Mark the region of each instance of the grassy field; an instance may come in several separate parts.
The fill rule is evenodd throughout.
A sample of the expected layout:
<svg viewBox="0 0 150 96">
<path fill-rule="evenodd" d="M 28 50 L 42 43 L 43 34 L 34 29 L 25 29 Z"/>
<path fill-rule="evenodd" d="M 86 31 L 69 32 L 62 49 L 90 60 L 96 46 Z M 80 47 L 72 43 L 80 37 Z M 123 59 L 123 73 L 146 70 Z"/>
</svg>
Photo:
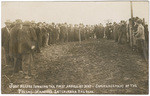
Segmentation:
<svg viewBox="0 0 150 96">
<path fill-rule="evenodd" d="M 112 93 L 119 94 L 148 94 L 148 65 L 141 56 L 137 53 L 132 51 L 128 45 L 119 45 L 113 41 L 104 39 L 98 40 L 93 39 L 91 40 L 81 42 L 83 43 L 73 42 L 65 43 L 48 46 L 42 49 L 42 53 L 34 54 L 34 64 L 32 64 L 32 78 L 26 80 L 23 75 L 19 74 L 15 77 L 11 77 L 12 72 L 13 68 L 9 67 L 2 70 L 2 75 L 6 74 L 5 75 L 10 79 L 10 81 L 4 76 L 2 78 L 2 93 L 10 94 L 13 93 L 18 93 L 18 88 L 9 88 L 10 83 L 16 84 L 37 85 L 50 85 L 55 87 L 45 88 L 35 88 L 38 90 L 42 91 L 44 90 L 49 91 L 51 90 L 57 94 L 62 93 L 66 91 L 76 91 L 78 95 L 82 93 L 91 94 L 114 94 Z M 97 85 L 120 85 L 125 87 L 100 87 Z M 36 90 L 31 88 L 26 88 L 26 90 Z M 65 85 L 63 86 L 57 86 L 59 85 Z M 71 86 L 67 88 L 70 84 Z"/>
</svg>

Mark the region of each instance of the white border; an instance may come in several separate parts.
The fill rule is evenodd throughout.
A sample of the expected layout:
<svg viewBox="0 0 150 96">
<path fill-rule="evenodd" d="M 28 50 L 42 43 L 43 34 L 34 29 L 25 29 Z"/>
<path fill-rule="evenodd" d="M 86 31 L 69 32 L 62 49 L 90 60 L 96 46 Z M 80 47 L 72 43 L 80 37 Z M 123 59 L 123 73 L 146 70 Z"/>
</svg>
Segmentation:
<svg viewBox="0 0 150 96">
<path fill-rule="evenodd" d="M 70 1 L 70 2 L 99 2 L 99 1 L 103 1 L 103 2 L 111 2 L 111 1 L 114 1 L 114 2 L 126 2 L 126 1 L 140 1 L 140 2 L 147 2 L 150 1 L 150 0 L 1 0 L 1 2 L 3 1 L 55 1 L 56 2 L 56 1 L 61 1 L 62 2 L 63 1 L 63 2 Z M 43 96 L 43 95 L 53 95 L 53 96 L 58 96 L 58 95 L 61 95 L 61 96 L 66 96 L 66 95 L 69 95 L 69 96 L 78 96 L 78 95 L 82 95 L 82 94 L 1 94 L 1 86 L 0 86 L 0 95 L 2 95 L 2 96 L 27 96 L 27 95 L 30 95 L 31 96 L 32 95 L 32 96 L 35 96 L 38 95 L 38 96 Z M 83 95 L 94 95 L 94 96 L 98 96 L 101 95 L 101 96 L 117 95 L 117 96 L 124 96 L 128 94 L 122 94 L 122 95 L 119 94 L 83 94 Z M 141 95 L 128 95 L 128 96 L 141 96 Z M 0 7 L 0 17 L 1 17 L 1 7 Z M 150 45 L 150 38 L 149 38 L 149 45 Z M 150 3 L 149 3 L 149 9 L 150 9 Z M 149 19 L 149 25 L 150 25 L 150 19 Z M 0 77 L 1 77 L 1 71 L 0 71 Z M 1 85 L 1 79 L 0 79 L 0 85 Z M 0 34 L 0 39 L 1 39 L 1 34 Z M 149 16 L 150 16 L 150 12 L 149 12 Z M 150 60 L 150 56 L 149 56 L 149 60 Z M 149 76 L 149 80 L 150 80 L 150 76 Z M 149 87 L 150 87 L 150 83 L 149 83 Z M 1 3 L 0 3 L 0 6 L 1 6 Z M 1 19 L 0 19 L 0 22 L 1 22 Z M 0 26 L 1 26 L 1 23 L 0 23 Z M 149 26 L 149 29 L 150 29 L 150 26 Z M 150 34 L 149 34 L 149 37 L 150 37 Z M 0 50 L 1 50 L 1 47 L 0 47 Z M 1 54 L 1 51 L 0 51 L 0 54 Z M 1 55 L 0 55 L 0 58 L 1 58 Z M 150 61 L 149 61 L 149 64 L 150 64 Z M 149 69 L 150 69 L 150 66 L 149 66 Z M 0 70 L 1 70 L 1 67 L 0 67 Z M 149 91 L 150 91 L 150 88 L 149 88 Z M 149 54 L 150 54 L 150 51 Z M 1 44 L 1 42 L 0 43 Z M 1 59 L 0 60 L 1 61 Z M 0 63 L 1 64 L 1 63 Z"/>
</svg>

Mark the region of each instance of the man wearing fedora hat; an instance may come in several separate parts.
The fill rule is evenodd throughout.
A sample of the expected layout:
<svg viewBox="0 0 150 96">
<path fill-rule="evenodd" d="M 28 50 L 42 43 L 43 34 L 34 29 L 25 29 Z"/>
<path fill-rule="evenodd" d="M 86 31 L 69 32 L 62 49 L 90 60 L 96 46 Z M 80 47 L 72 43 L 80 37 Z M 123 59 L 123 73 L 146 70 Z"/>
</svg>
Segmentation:
<svg viewBox="0 0 150 96">
<path fill-rule="evenodd" d="M 37 52 L 40 53 L 41 52 L 42 42 L 42 22 L 38 22 L 37 25 L 36 29 L 35 27 L 37 38 L 37 43 L 38 41 L 37 46 Z"/>
<path fill-rule="evenodd" d="M 74 37 L 74 41 L 79 41 L 79 27 L 76 23 L 74 26 L 74 35 L 73 33 Z"/>
<path fill-rule="evenodd" d="M 5 55 L 6 64 L 9 65 L 10 61 L 9 51 L 9 47 L 10 35 L 10 31 L 11 27 L 10 27 L 11 25 L 11 21 L 9 20 L 8 19 L 5 23 L 6 26 L 5 27 L 1 29 L 2 35 L 2 47 L 3 47 L 5 52 L 3 53 L 6 53 L 2 55 Z"/>
<path fill-rule="evenodd" d="M 10 34 L 10 42 L 9 47 L 10 45 L 9 49 L 10 47 L 9 52 L 10 56 L 14 59 L 14 73 L 18 73 L 18 72 L 22 71 L 22 60 L 21 56 L 18 51 L 18 44 L 19 46 L 18 38 L 19 40 L 18 34 L 22 29 L 22 20 L 18 19 L 15 21 L 15 26 L 11 29 Z"/>
<path fill-rule="evenodd" d="M 118 44 L 121 44 L 126 43 L 126 37 L 127 39 L 126 34 L 127 31 L 126 26 L 126 22 L 122 20 L 120 23 L 119 33 L 118 40 Z"/>
<path fill-rule="evenodd" d="M 33 62 L 33 55 L 35 48 L 37 40 L 37 37 L 35 31 L 31 26 L 31 22 L 27 21 L 26 20 L 23 24 L 22 30 L 18 32 L 18 54 L 20 54 L 20 58 L 22 59 L 22 65 L 23 71 L 25 74 L 26 75 L 25 78 L 30 78 L 31 74 L 31 66 Z"/>
</svg>

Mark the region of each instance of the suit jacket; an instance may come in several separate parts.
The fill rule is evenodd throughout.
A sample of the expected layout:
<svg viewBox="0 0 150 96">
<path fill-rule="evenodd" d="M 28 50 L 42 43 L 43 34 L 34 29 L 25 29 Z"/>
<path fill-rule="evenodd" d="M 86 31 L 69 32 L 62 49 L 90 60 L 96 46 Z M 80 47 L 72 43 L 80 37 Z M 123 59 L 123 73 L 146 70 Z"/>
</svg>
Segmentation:
<svg viewBox="0 0 150 96">
<path fill-rule="evenodd" d="M 17 57 L 18 55 L 18 33 L 21 29 L 20 30 L 21 26 L 15 26 L 11 29 L 10 34 L 10 39 L 9 48 L 9 52 L 10 56 Z"/>
<path fill-rule="evenodd" d="M 37 38 L 36 34 L 34 29 L 29 26 L 24 26 L 23 25 L 22 30 L 21 29 L 18 33 L 18 52 L 21 54 L 31 53 L 32 51 L 31 47 L 34 46 L 36 46 Z"/>
<path fill-rule="evenodd" d="M 7 54 L 9 51 L 9 46 L 10 36 L 10 32 L 8 28 L 5 27 L 1 29 L 2 35 L 2 48 L 3 46 Z"/>
</svg>

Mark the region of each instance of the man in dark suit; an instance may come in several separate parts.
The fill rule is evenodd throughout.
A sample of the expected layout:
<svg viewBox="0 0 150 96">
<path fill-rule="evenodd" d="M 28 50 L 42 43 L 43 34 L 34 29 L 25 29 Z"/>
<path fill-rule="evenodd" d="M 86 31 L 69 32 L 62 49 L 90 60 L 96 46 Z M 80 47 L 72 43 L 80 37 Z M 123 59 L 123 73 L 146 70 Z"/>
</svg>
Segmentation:
<svg viewBox="0 0 150 96">
<path fill-rule="evenodd" d="M 99 28 L 97 24 L 96 24 L 94 28 L 94 34 L 95 34 L 97 39 L 101 38 L 99 36 Z"/>
<path fill-rule="evenodd" d="M 79 41 L 79 27 L 76 23 L 74 26 L 74 32 L 73 37 L 74 35 L 74 41 Z"/>
<path fill-rule="evenodd" d="M 48 45 L 50 45 L 54 43 L 53 40 L 53 35 L 54 27 L 53 23 L 49 25 L 47 29 L 47 30 L 49 34 L 49 38 Z"/>
<path fill-rule="evenodd" d="M 10 28 L 11 23 L 8 19 L 5 23 L 6 26 L 5 27 L 1 29 L 2 35 L 2 47 L 3 47 L 5 52 L 3 53 L 6 53 L 1 55 L 5 55 L 6 59 L 5 57 L 6 63 L 8 66 L 10 63 L 9 49 L 10 33 L 11 26 Z"/>
<path fill-rule="evenodd" d="M 48 45 L 47 39 L 48 41 L 49 34 L 46 27 L 46 23 L 44 21 L 42 24 L 42 30 L 41 28 L 42 34 L 42 47 L 44 47 Z"/>
<path fill-rule="evenodd" d="M 118 40 L 118 44 L 121 44 L 126 43 L 127 40 L 125 39 L 127 38 L 126 35 L 126 29 L 127 31 L 126 26 L 126 22 L 125 21 L 121 21 L 120 26 Z"/>
<path fill-rule="evenodd" d="M 114 38 L 115 42 L 118 42 L 119 34 L 119 23 L 118 25 L 115 21 L 113 25 L 113 30 Z"/>
<path fill-rule="evenodd" d="M 67 29 L 68 29 L 68 40 L 69 42 L 73 42 L 74 41 L 73 30 L 73 25 L 71 24 L 70 23 Z"/>
<path fill-rule="evenodd" d="M 39 22 L 37 25 L 36 32 L 38 44 L 38 53 L 42 52 L 41 51 L 42 43 L 42 22 Z"/>
<path fill-rule="evenodd" d="M 14 73 L 18 73 L 18 72 L 22 71 L 22 60 L 21 56 L 18 51 L 19 42 L 18 41 L 19 37 L 18 34 L 22 29 L 22 20 L 18 19 L 17 19 L 15 23 L 15 26 L 11 29 L 10 33 L 10 37 L 9 52 L 10 56 L 14 59 Z"/>
<path fill-rule="evenodd" d="M 67 28 L 66 28 L 65 24 L 62 24 L 60 27 L 60 42 L 65 42 L 66 38 L 66 32 Z"/>
<path fill-rule="evenodd" d="M 36 46 L 37 38 L 35 31 L 31 26 L 31 23 L 29 21 L 25 21 L 23 24 L 22 30 L 19 31 L 18 36 L 18 52 L 21 56 L 22 60 L 23 71 L 26 75 L 25 79 L 26 78 L 31 78 L 28 76 L 31 76 L 31 65 L 33 62 L 33 54 Z"/>
</svg>

